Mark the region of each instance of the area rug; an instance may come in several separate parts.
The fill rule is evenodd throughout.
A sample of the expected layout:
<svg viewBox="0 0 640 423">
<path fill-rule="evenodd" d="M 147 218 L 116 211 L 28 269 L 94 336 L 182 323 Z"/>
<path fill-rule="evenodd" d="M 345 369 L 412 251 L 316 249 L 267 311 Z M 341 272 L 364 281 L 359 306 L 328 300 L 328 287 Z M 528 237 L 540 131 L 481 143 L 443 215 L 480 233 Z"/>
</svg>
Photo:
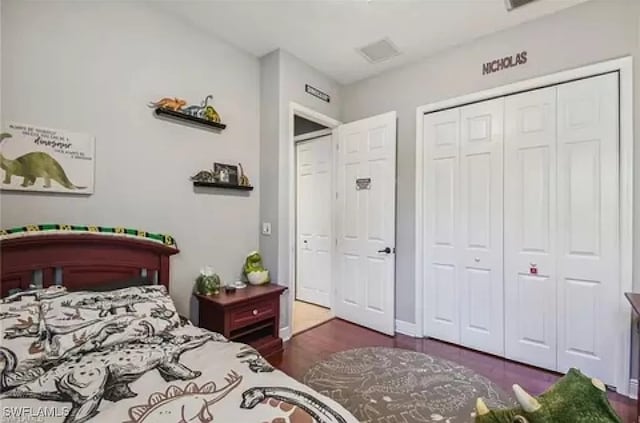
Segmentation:
<svg viewBox="0 0 640 423">
<path fill-rule="evenodd" d="M 340 403 L 361 422 L 380 423 L 416 423 L 433 422 L 450 423 L 473 422 L 475 414 L 475 400 L 481 396 L 490 408 L 511 406 L 514 401 L 488 379 L 459 364 L 422 353 L 399 349 L 379 347 L 371 347 L 350 350 L 333 354 L 328 360 L 317 363 L 304 375 L 303 382 L 309 386 Z"/>
</svg>

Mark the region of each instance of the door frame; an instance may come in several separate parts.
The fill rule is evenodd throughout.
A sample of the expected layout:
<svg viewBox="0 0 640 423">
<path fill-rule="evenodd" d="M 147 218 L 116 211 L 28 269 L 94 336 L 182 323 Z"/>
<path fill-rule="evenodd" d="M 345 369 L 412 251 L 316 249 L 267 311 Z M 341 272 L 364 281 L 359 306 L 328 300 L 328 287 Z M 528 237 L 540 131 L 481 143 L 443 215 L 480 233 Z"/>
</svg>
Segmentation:
<svg viewBox="0 0 640 423">
<path fill-rule="evenodd" d="M 619 240 L 620 244 L 619 325 L 616 338 L 616 391 L 629 397 L 631 378 L 630 370 L 631 350 L 631 309 L 624 296 L 624 292 L 631 292 L 633 287 L 633 158 L 634 154 L 633 137 L 633 62 L 631 55 L 619 58 L 513 83 L 417 107 L 416 112 L 416 152 L 415 211 L 416 236 L 415 241 L 415 304 L 416 334 L 421 337 L 425 336 L 423 308 L 424 301 L 423 222 L 424 215 L 423 208 L 423 152 L 424 139 L 423 116 L 428 113 L 513 94 L 613 72 L 619 72 L 620 136 L 619 176 L 620 180 Z"/>
<path fill-rule="evenodd" d="M 338 140 L 336 134 L 333 130 L 343 123 L 342 122 L 304 106 L 294 102 L 289 102 L 287 143 L 285 147 L 288 163 L 289 182 L 287 187 L 280 183 L 280 190 L 288 193 L 288 216 L 290 217 L 288 222 L 279 222 L 280 239 L 287 239 L 286 249 L 289 257 L 289 267 L 285 270 L 281 258 L 279 264 L 278 275 L 288 275 L 289 287 L 288 304 L 287 311 L 289 328 L 283 335 L 284 340 L 290 339 L 293 326 L 293 307 L 296 296 L 296 289 L 297 285 L 296 276 L 296 204 L 297 200 L 296 187 L 296 170 L 295 143 L 302 140 L 294 135 L 295 117 L 296 115 L 320 124 L 332 130 L 332 169 L 335 174 L 336 162 L 336 148 Z M 334 277 L 332 277 L 330 288 L 330 301 L 331 311 L 333 314 L 334 290 Z M 335 240 L 331 242 L 332 275 L 334 275 Z M 335 217 L 331 223 L 332 235 L 335 239 Z M 336 191 L 335 180 L 332 174 L 332 192 Z M 335 206 L 335 196 L 332 196 L 332 211 Z M 282 230 L 288 231 L 288 236 L 282 237 Z"/>
</svg>

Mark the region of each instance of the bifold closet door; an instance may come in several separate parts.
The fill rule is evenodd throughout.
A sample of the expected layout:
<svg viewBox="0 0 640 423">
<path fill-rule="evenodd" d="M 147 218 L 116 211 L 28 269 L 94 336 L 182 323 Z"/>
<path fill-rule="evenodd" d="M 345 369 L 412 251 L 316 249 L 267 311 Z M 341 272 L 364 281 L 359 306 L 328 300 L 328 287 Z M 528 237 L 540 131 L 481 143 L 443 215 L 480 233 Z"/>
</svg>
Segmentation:
<svg viewBox="0 0 640 423">
<path fill-rule="evenodd" d="M 424 273 L 425 335 L 562 372 L 574 367 L 609 384 L 615 384 L 616 345 L 611 334 L 616 332 L 620 297 L 619 268 L 619 102 L 617 72 L 424 115 Z"/>
<path fill-rule="evenodd" d="M 460 112 L 460 153 L 459 266 L 458 280 L 460 297 L 460 343 L 468 347 L 499 355 L 504 355 L 503 274 L 503 159 L 504 97 L 463 107 Z"/>
<path fill-rule="evenodd" d="M 460 293 L 458 288 L 459 258 L 459 210 L 458 187 L 459 183 L 460 109 L 454 109 L 424 115 L 424 174 L 423 178 L 424 194 L 423 198 L 424 222 L 424 250 L 423 279 L 425 284 L 424 295 L 424 326 L 425 334 L 431 337 L 454 343 L 460 343 Z"/>
<path fill-rule="evenodd" d="M 505 101 L 505 196 L 504 200 L 505 222 L 504 242 L 505 296 L 505 354 L 507 358 L 554 370 L 557 366 L 556 347 L 556 295 L 557 288 L 556 255 L 556 87 L 550 87 L 507 97 Z"/>
<path fill-rule="evenodd" d="M 500 355 L 504 353 L 502 245 L 503 151 L 503 98 L 425 115 L 424 120 L 424 184 L 425 188 L 424 203 L 425 217 L 424 228 L 425 334 L 430 337 L 461 344 L 476 349 Z"/>
<path fill-rule="evenodd" d="M 565 372 L 572 367 L 577 367 L 590 376 L 600 378 L 605 383 L 615 385 L 616 342 L 619 326 L 617 316 L 621 295 L 619 283 L 619 118 L 618 74 L 613 73 L 561 85 L 557 87 L 558 111 L 558 250 L 557 256 L 558 292 L 558 371 Z"/>
</svg>

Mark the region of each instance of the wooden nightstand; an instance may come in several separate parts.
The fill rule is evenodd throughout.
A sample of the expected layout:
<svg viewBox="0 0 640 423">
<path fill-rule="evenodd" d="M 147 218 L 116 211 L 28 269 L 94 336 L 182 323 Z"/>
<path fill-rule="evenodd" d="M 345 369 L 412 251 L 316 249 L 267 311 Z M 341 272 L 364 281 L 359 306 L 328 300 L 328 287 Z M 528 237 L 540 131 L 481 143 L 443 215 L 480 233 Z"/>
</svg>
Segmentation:
<svg viewBox="0 0 640 423">
<path fill-rule="evenodd" d="M 196 295 L 199 301 L 199 326 L 206 329 L 220 333 L 232 341 L 249 344 L 264 356 L 266 356 L 282 351 L 282 340 L 279 335 L 280 296 L 288 288 L 273 284 L 258 286 L 249 285 L 243 289 L 238 289 L 233 293 L 228 294 L 223 291 L 217 296 Z"/>
</svg>

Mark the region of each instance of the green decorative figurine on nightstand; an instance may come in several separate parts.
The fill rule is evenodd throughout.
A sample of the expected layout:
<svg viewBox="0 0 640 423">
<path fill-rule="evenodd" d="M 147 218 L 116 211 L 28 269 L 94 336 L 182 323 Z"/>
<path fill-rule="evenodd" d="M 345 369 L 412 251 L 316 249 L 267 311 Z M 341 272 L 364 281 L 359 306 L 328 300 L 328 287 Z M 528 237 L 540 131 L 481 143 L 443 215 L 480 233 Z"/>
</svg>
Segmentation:
<svg viewBox="0 0 640 423">
<path fill-rule="evenodd" d="M 220 291 L 221 281 L 219 276 L 213 272 L 209 266 L 205 266 L 200 272 L 200 273 L 196 280 L 196 293 L 203 295 L 217 295 Z"/>
<path fill-rule="evenodd" d="M 489 410 L 483 400 L 479 398 L 476 405 L 476 423 L 603 423 L 621 423 L 621 419 L 615 413 L 607 398 L 606 387 L 600 380 L 586 376 L 576 369 L 572 368 L 567 374 L 556 382 L 553 386 L 536 398 L 532 397 L 518 385 L 513 386 L 514 393 L 520 406 L 501 410 Z"/>
<path fill-rule="evenodd" d="M 270 282 L 269 273 L 264 267 L 262 263 L 261 255 L 257 251 L 253 251 L 247 255 L 245 262 L 244 268 L 244 272 L 247 277 L 248 281 L 253 285 L 260 285 L 265 284 Z"/>
</svg>

